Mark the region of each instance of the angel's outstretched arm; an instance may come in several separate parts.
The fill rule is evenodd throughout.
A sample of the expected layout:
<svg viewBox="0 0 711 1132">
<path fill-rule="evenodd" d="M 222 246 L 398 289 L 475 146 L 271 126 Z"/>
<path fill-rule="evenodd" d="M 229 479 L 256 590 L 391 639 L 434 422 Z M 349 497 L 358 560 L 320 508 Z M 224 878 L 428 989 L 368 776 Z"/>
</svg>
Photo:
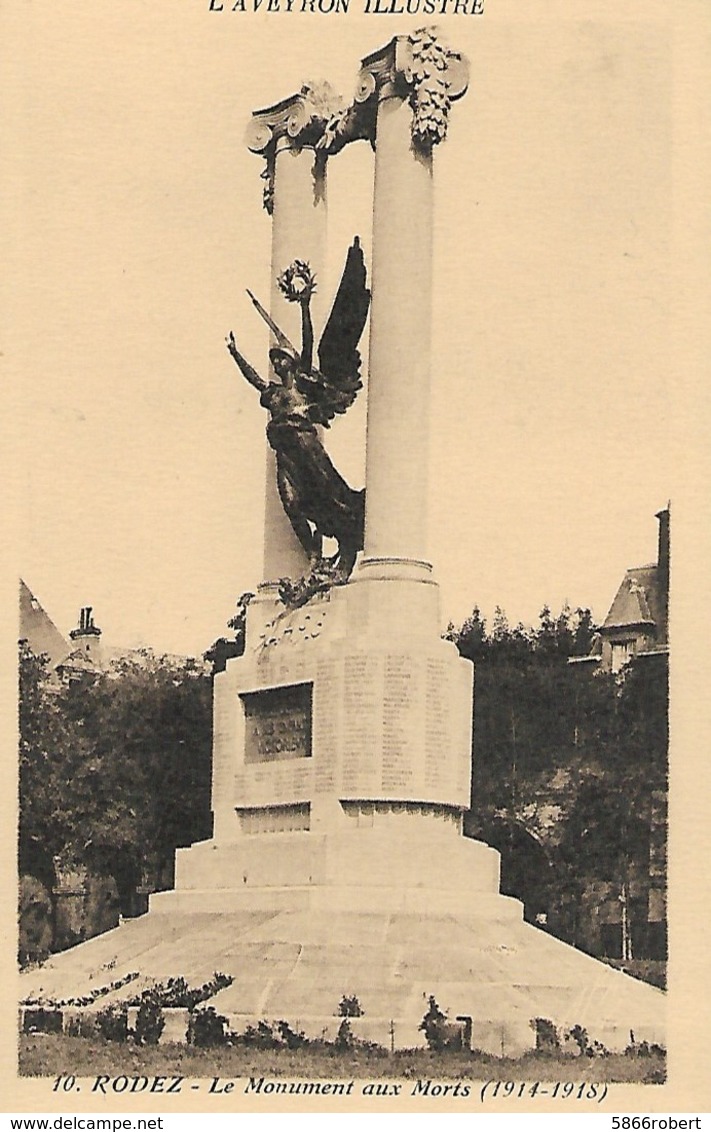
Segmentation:
<svg viewBox="0 0 711 1132">
<path fill-rule="evenodd" d="M 268 383 L 262 379 L 256 371 L 238 351 L 233 333 L 231 331 L 226 341 L 227 347 L 236 364 L 247 381 L 261 393 L 268 387 Z"/>
</svg>

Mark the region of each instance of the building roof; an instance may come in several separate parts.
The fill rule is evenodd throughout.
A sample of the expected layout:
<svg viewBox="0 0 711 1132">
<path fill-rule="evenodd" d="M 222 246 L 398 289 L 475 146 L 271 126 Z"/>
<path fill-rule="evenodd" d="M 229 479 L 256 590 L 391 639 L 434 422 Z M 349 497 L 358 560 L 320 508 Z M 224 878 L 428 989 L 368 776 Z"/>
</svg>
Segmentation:
<svg viewBox="0 0 711 1132">
<path fill-rule="evenodd" d="M 64 637 L 24 581 L 20 578 L 19 609 L 19 639 L 24 640 L 35 655 L 46 654 L 49 659 L 49 670 L 55 672 L 59 669 L 98 674 L 109 671 L 125 660 L 140 665 L 146 665 L 153 659 L 162 659 L 179 664 L 192 660 L 207 672 L 211 666 L 201 656 L 195 657 L 178 654 L 156 653 L 149 647 L 122 647 L 102 644 L 100 651 L 93 649 L 90 655 L 77 643 L 88 638 L 97 641 L 102 632 L 94 625 L 88 608 L 87 623 L 70 632 L 71 641 Z"/>
<path fill-rule="evenodd" d="M 627 570 L 601 629 L 607 635 L 617 629 L 645 626 L 652 628 L 661 625 L 663 613 L 659 583 L 659 572 L 657 563 Z"/>
<path fill-rule="evenodd" d="M 48 654 L 50 667 L 54 668 L 72 651 L 72 647 L 50 618 L 24 581 L 20 578 L 19 609 L 19 640 L 25 640 L 35 655 Z"/>
<path fill-rule="evenodd" d="M 85 653 L 83 649 L 77 648 L 70 652 L 61 661 L 57 666 L 58 669 L 62 669 L 81 670 L 90 673 L 97 673 L 101 670 L 101 666 L 92 658 Z"/>
</svg>

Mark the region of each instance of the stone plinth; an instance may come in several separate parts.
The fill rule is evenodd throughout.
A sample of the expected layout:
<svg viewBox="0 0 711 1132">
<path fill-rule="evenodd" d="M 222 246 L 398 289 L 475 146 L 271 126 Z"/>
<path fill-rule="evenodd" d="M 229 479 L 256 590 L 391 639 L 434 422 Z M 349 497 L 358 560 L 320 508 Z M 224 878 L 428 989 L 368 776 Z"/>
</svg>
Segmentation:
<svg viewBox="0 0 711 1132">
<path fill-rule="evenodd" d="M 264 627 L 262 640 L 216 678 L 213 777 L 214 840 L 219 846 L 259 833 L 310 831 L 345 832 L 353 828 L 392 829 L 398 807 L 409 830 L 421 818 L 418 834 L 424 841 L 447 821 L 454 836 L 460 831 L 460 814 L 469 806 L 472 669 L 435 630 L 436 601 L 425 618 L 413 607 L 405 631 L 400 617 L 389 628 L 382 609 L 392 582 L 363 582 L 339 588 L 297 611 L 283 612 Z M 430 598 L 436 588 L 413 583 Z"/>
</svg>

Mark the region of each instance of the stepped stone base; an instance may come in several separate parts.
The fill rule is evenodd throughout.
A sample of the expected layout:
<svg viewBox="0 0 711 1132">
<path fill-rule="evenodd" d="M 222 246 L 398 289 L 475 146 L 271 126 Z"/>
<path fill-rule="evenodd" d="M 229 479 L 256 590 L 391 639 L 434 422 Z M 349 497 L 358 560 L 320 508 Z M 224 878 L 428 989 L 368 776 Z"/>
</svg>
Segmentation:
<svg viewBox="0 0 711 1132">
<path fill-rule="evenodd" d="M 459 912 L 463 905 L 472 911 L 505 919 L 521 919 L 523 909 L 518 901 L 499 896 L 499 854 L 481 842 L 462 837 L 453 826 L 424 821 L 426 837 L 409 814 L 404 813 L 385 828 L 344 829 L 326 834 L 307 832 L 264 834 L 224 843 L 208 841 L 177 852 L 176 864 L 176 891 L 155 894 L 150 901 L 151 912 L 280 909 L 311 909 L 389 912 L 401 910 L 426 914 Z"/>
<path fill-rule="evenodd" d="M 631 1038 L 664 1044 L 665 993 L 614 970 L 522 921 L 520 902 L 497 895 L 497 854 L 481 844 L 456 837 L 450 851 L 432 853 L 430 876 L 426 860 L 407 861 L 412 847 L 406 843 L 388 868 L 388 838 L 366 837 L 356 878 L 352 864 L 347 884 L 336 884 L 336 873 L 353 854 L 358 831 L 325 847 L 312 835 L 278 835 L 221 846 L 208 842 L 186 851 L 179 865 L 181 889 L 153 896 L 148 914 L 53 958 L 47 965 L 22 975 L 22 994 L 59 998 L 83 994 L 135 970 L 142 978 L 97 1003 L 96 1007 L 137 992 L 146 981 L 182 975 L 193 985 L 204 983 L 216 970 L 234 976 L 234 982 L 210 1001 L 238 1030 L 259 1019 L 283 1019 L 312 1037 L 335 1036 L 340 1020 L 335 1017 L 342 995 L 357 995 L 366 1015 L 353 1023 L 353 1032 L 390 1047 L 392 1027 L 397 1048 L 425 1044 L 418 1027 L 432 994 L 451 1019 L 472 1019 L 472 1047 L 512 1057 L 536 1046 L 533 1019 L 543 1016 L 563 1028 L 579 1024 L 610 1049 L 623 1049 Z M 272 861 L 269 886 L 251 871 L 265 851 Z M 409 867 L 412 879 L 424 869 L 428 884 L 402 883 Z M 309 883 L 307 869 L 318 861 L 322 872 Z M 213 886 L 200 887 L 210 874 Z"/>
</svg>

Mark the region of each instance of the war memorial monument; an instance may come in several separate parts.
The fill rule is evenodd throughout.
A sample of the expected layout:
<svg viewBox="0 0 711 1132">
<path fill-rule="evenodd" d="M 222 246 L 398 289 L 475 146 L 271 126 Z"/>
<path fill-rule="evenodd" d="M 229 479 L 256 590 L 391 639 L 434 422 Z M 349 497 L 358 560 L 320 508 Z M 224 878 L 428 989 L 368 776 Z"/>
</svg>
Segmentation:
<svg viewBox="0 0 711 1132">
<path fill-rule="evenodd" d="M 433 154 L 456 124 L 456 103 L 467 91 L 468 64 L 430 29 L 397 38 L 362 61 L 354 101 L 344 104 L 328 85 L 307 87 L 251 117 L 246 144 L 264 163 L 264 202 L 272 221 L 271 293 L 267 309 L 253 296 L 254 314 L 270 327 L 269 367 L 242 356 L 238 330 L 226 342 L 239 374 L 256 389 L 267 419 L 264 579 L 248 608 L 245 652 L 215 678 L 211 840 L 177 851 L 175 890 L 154 894 L 147 914 L 23 974 L 23 988 L 57 996 L 85 994 L 108 963 L 115 977 L 136 970 L 144 982 L 181 975 L 198 984 L 220 970 L 234 980 L 210 1001 L 238 1029 L 260 1019 L 284 1019 L 310 1036 L 336 1036 L 338 1003 L 345 994 L 358 996 L 366 1015 L 353 1021 L 354 1032 L 389 1046 L 424 1044 L 420 1025 L 430 995 L 465 1026 L 473 1047 L 513 1056 L 536 1045 L 534 1018 L 583 1027 L 609 1049 L 624 1049 L 630 1038 L 664 1043 L 665 996 L 524 922 L 520 901 L 499 894 L 499 853 L 462 833 L 462 816 L 470 804 L 473 669 L 441 635 L 437 582 L 428 559 L 426 516 L 433 219 Z M 327 241 L 327 169 L 343 147 L 360 140 L 374 149 L 372 241 L 354 236 L 331 310 L 319 286 Z M 366 484 L 360 491 L 340 476 L 327 451 L 328 427 L 358 396 L 367 397 Z M 358 347 L 370 315 L 367 383 Z"/>
</svg>

